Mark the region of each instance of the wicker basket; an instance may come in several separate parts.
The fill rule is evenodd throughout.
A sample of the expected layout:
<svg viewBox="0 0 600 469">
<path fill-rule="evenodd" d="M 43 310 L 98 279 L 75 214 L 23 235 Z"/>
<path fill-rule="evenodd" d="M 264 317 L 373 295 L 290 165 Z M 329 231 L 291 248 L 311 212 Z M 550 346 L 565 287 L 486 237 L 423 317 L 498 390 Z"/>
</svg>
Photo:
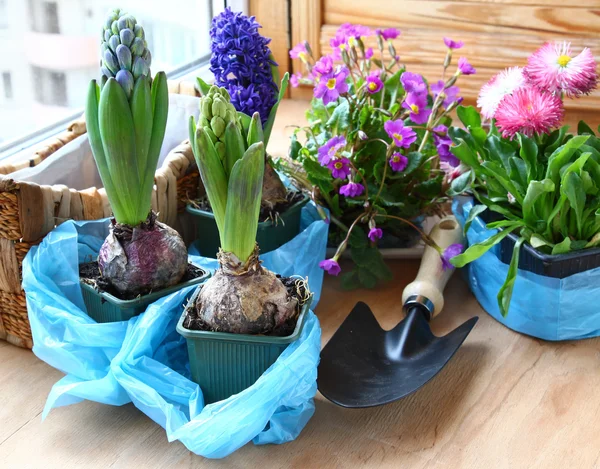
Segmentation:
<svg viewBox="0 0 600 469">
<path fill-rule="evenodd" d="M 37 165 L 60 148 L 86 132 L 85 122 L 82 118 L 69 126 L 65 132 L 43 143 L 31 158 L 0 167 L 0 338 L 18 346 L 32 348 L 32 338 L 27 313 L 25 294 L 21 287 L 23 259 L 31 247 L 40 243 L 44 236 L 56 226 L 68 219 L 81 220 L 93 220 L 110 216 L 111 212 L 104 189 L 90 188 L 78 191 L 63 185 L 41 185 L 13 180 L 9 174 L 22 168 Z M 189 143 L 185 142 L 172 150 L 156 173 L 152 207 L 159 215 L 159 220 L 177 228 L 178 214 L 184 212 L 187 200 L 197 195 L 199 175 Z M 169 83 L 169 92 L 178 94 L 197 95 L 193 85 L 187 82 Z"/>
</svg>

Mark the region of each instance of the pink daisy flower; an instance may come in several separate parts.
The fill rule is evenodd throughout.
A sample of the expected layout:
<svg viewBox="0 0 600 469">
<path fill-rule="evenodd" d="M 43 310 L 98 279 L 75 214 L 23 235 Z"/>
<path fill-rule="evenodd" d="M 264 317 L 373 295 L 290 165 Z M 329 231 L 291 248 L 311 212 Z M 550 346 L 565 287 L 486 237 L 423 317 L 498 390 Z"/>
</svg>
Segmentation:
<svg viewBox="0 0 600 469">
<path fill-rule="evenodd" d="M 485 118 L 492 119 L 494 116 L 498 105 L 506 95 L 510 94 L 526 85 L 526 78 L 521 67 L 512 67 L 506 69 L 493 77 L 481 88 L 477 101 L 477 104 Z"/>
<path fill-rule="evenodd" d="M 587 94 L 595 88 L 597 83 L 596 64 L 592 53 L 589 48 L 584 48 L 578 55 L 573 56 L 570 43 L 566 42 L 559 43 L 547 42 L 529 57 L 525 72 L 530 81 L 543 90 L 553 93 L 565 93 L 570 97 Z"/>
<path fill-rule="evenodd" d="M 535 134 L 548 133 L 560 124 L 563 114 L 562 100 L 558 96 L 542 91 L 535 87 L 529 86 L 517 90 L 513 93 L 504 97 L 498 106 L 495 115 L 497 127 L 505 138 L 511 138 L 518 132 L 530 137 Z"/>
</svg>

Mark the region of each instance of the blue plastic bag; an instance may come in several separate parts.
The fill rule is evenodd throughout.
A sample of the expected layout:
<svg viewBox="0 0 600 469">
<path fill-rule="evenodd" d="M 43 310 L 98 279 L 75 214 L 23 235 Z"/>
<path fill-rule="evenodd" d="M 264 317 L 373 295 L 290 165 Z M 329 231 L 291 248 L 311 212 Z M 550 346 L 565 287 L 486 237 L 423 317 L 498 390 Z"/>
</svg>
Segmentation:
<svg viewBox="0 0 600 469">
<path fill-rule="evenodd" d="M 507 275 L 508 265 L 498 260 L 497 247 L 492 249 L 465 268 L 470 288 L 483 308 L 493 317 L 503 324 L 516 331 L 547 340 L 571 340 L 600 336 L 600 305 L 591 299 L 600 298 L 600 268 L 589 270 L 561 279 L 542 276 L 520 269 L 515 283 L 509 312 L 505 318 L 501 315 L 497 302 L 497 295 Z M 498 230 L 489 230 L 480 218 L 475 218 L 467 234 L 469 245 L 483 241 L 495 234 Z M 456 199 L 453 205 L 453 210 L 459 221 L 463 226 L 473 205 L 473 201 L 464 201 Z"/>
<path fill-rule="evenodd" d="M 52 387 L 43 414 L 44 418 L 52 408 L 75 403 L 85 399 L 113 405 L 121 405 L 133 401 L 135 405 L 166 429 L 169 440 L 180 440 L 196 453 L 208 457 L 224 457 L 250 441 L 258 444 L 287 442 L 296 437 L 314 412 L 313 398 L 316 392 L 316 371 L 320 348 L 320 327 L 316 316 L 311 312 L 300 339 L 288 347 L 272 367 L 249 389 L 224 401 L 204 407 L 200 387 L 189 380 L 189 365 L 185 341 L 174 329 L 186 300 L 194 292 L 192 287 L 160 299 L 139 316 L 127 322 L 98 324 L 86 314 L 79 284 L 78 264 L 94 258 L 108 232 L 108 220 L 88 222 L 66 222 L 51 232 L 40 245 L 31 249 L 23 263 L 23 285 L 26 292 L 35 353 L 38 357 L 67 374 Z M 317 265 L 325 256 L 328 228 L 312 204 L 303 208 L 303 231 L 290 242 L 262 258 L 266 267 L 283 275 L 297 274 L 307 278 L 314 296 L 313 308 L 320 296 L 324 272 Z M 214 260 L 192 256 L 191 261 L 205 268 L 215 268 Z"/>
</svg>

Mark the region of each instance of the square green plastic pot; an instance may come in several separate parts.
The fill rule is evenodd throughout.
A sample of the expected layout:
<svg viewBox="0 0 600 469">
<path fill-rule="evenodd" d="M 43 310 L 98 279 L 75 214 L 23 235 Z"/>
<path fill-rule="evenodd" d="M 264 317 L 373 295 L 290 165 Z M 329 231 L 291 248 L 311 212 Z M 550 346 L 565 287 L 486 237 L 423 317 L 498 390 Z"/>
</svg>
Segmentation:
<svg viewBox="0 0 600 469">
<path fill-rule="evenodd" d="M 259 223 L 257 231 L 257 242 L 263 254 L 274 250 L 291 240 L 300 232 L 301 214 L 301 210 L 309 201 L 308 196 L 288 208 L 285 212 L 279 214 L 279 219 L 276 224 L 270 220 Z M 187 212 L 193 215 L 196 235 L 196 239 L 195 243 L 199 250 L 201 255 L 206 257 L 215 258 L 220 246 L 220 238 L 215 219 L 213 213 L 198 209 L 189 204 L 185 207 Z"/>
<path fill-rule="evenodd" d="M 92 286 L 80 281 L 81 289 L 85 306 L 88 315 L 98 323 L 103 323 L 125 321 L 144 312 L 149 305 L 161 298 L 177 291 L 183 288 L 203 283 L 211 274 L 203 269 L 203 275 L 171 287 L 155 292 L 130 300 L 122 300 L 106 292 L 100 292 Z"/>
<path fill-rule="evenodd" d="M 190 368 L 193 381 L 200 385 L 206 404 L 213 403 L 225 399 L 246 389 L 254 384 L 258 379 L 277 359 L 289 344 L 297 340 L 302 332 L 310 306 L 310 300 L 303 306 L 293 333 L 286 337 L 238 334 L 218 332 L 189 330 L 183 327 L 183 323 L 188 310 L 193 307 L 200 288 L 198 288 L 188 303 L 177 325 L 177 332 L 186 339 L 190 363 Z"/>
</svg>

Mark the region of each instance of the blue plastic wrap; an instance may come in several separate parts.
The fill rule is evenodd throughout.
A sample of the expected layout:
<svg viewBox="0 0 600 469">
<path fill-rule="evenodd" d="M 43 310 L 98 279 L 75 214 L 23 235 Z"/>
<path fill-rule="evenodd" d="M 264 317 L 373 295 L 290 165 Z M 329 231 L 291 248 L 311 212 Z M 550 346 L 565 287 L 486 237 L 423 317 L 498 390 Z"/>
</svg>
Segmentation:
<svg viewBox="0 0 600 469">
<path fill-rule="evenodd" d="M 482 307 L 493 317 L 506 326 L 516 331 L 547 340 L 571 340 L 600 336 L 600 304 L 592 299 L 600 298 L 600 267 L 560 279 L 541 276 L 527 271 L 519 270 L 514 287 L 509 313 L 504 319 L 501 314 L 497 302 L 497 295 L 507 275 L 508 265 L 501 262 L 497 255 L 497 250 L 492 249 L 465 268 L 470 287 Z M 487 229 L 485 224 L 478 216 L 473 222 L 467 234 L 468 241 L 470 245 L 487 239 L 498 231 Z M 457 200 L 454 201 L 453 210 L 459 221 L 463 225 L 473 205 L 472 201 Z"/>
<path fill-rule="evenodd" d="M 320 327 L 316 316 L 311 312 L 300 338 L 288 347 L 271 368 L 249 389 L 224 401 L 204 406 L 200 388 L 189 379 L 189 363 L 185 341 L 175 330 L 186 299 L 192 294 L 193 286 L 162 298 L 148 307 L 146 312 L 126 322 L 98 324 L 86 314 L 79 284 L 78 264 L 95 257 L 108 231 L 108 220 L 88 222 L 66 222 L 47 235 L 40 245 L 31 249 L 23 263 L 23 285 L 26 292 L 35 355 L 67 374 L 52 387 L 43 414 L 44 418 L 52 408 L 72 404 L 85 399 L 113 405 L 121 405 L 131 402 L 166 429 L 169 441 L 180 440 L 194 453 L 208 457 L 223 457 L 252 440 L 255 444 L 282 443 L 295 439 L 314 412 L 313 398 L 316 392 L 316 373 L 320 348 Z M 314 205 L 303 208 L 303 231 L 287 244 L 262 257 L 266 268 L 283 275 L 300 275 L 308 278 L 315 306 L 321 294 L 323 272 L 317 265 L 324 258 L 329 226 L 319 218 Z M 205 268 L 214 269 L 215 260 L 192 256 L 191 261 Z"/>
</svg>

